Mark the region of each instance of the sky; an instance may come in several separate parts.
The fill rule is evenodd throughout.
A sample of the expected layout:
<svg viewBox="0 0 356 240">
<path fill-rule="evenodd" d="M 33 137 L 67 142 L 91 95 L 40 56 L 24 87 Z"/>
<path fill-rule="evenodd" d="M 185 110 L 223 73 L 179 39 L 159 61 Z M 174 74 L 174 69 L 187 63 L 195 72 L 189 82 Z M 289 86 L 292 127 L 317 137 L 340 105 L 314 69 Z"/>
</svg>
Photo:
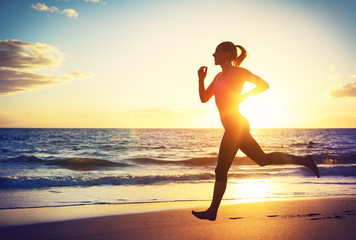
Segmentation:
<svg viewBox="0 0 356 240">
<path fill-rule="evenodd" d="M 269 90 L 242 103 L 240 109 L 253 128 L 356 128 L 356 37 L 356 0 L 215 0 L 179 0 L 173 1 L 145 0 L 0 0 L 0 127 L 49 128 L 222 128 L 213 98 L 204 104 L 199 101 L 197 71 L 200 66 L 208 66 L 206 86 L 221 69 L 214 64 L 213 54 L 217 45 L 224 41 L 231 41 L 246 48 L 248 56 L 241 66 L 248 69 L 269 83 Z M 246 84 L 244 91 L 251 89 L 254 85 Z"/>
</svg>

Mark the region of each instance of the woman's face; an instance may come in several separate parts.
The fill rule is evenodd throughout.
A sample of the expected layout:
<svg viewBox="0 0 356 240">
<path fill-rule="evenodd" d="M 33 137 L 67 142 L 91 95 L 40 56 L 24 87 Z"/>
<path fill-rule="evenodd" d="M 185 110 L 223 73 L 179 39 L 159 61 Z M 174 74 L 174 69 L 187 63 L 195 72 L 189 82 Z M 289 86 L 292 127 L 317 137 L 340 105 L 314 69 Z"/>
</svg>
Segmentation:
<svg viewBox="0 0 356 240">
<path fill-rule="evenodd" d="M 215 65 L 221 65 L 228 57 L 228 53 L 222 50 L 222 48 L 218 46 L 216 49 L 214 54 L 213 54 Z"/>
</svg>

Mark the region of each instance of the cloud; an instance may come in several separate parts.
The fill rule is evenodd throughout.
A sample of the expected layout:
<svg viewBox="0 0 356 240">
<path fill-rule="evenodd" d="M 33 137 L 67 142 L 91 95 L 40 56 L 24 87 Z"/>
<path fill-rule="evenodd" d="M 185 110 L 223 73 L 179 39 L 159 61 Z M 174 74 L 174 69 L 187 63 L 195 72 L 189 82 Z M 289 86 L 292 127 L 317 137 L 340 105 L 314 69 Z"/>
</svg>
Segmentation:
<svg viewBox="0 0 356 240">
<path fill-rule="evenodd" d="M 79 14 L 73 9 L 65 9 L 61 12 L 64 14 L 68 17 L 71 18 L 77 18 Z"/>
<path fill-rule="evenodd" d="M 345 84 L 338 89 L 332 89 L 330 93 L 332 94 L 330 95 L 336 98 L 349 97 L 356 97 L 356 82 L 352 82 Z"/>
<path fill-rule="evenodd" d="M 46 44 L 40 43 L 29 43 L 18 40 L 0 40 L 0 68 L 6 68 L 27 69 L 38 68 L 42 66 L 59 66 L 62 62 L 65 56 L 65 54 L 61 52 L 55 47 Z"/>
<path fill-rule="evenodd" d="M 96 3 L 100 3 L 104 5 L 108 4 L 104 1 L 102 0 L 85 0 L 85 2 L 91 2 Z"/>
<path fill-rule="evenodd" d="M 72 9 L 67 9 L 61 10 L 55 6 L 49 7 L 44 3 L 35 3 L 37 4 L 32 4 L 31 7 L 36 10 L 42 12 L 57 13 L 62 14 L 69 18 L 78 18 L 79 14 L 76 10 Z M 104 5 L 108 4 L 103 0 L 85 0 L 85 2 L 99 3 L 103 5 Z"/>
<path fill-rule="evenodd" d="M 92 73 L 84 72 L 76 71 L 72 71 L 67 74 L 67 75 L 71 77 L 69 78 L 88 78 L 93 77 L 93 74 Z"/>
<path fill-rule="evenodd" d="M 27 72 L 23 72 L 15 70 L 0 69 L 0 95 L 6 95 L 12 93 L 26 91 L 43 86 L 43 85 L 56 84 L 60 83 L 56 77 L 49 76 L 38 74 Z"/>
<path fill-rule="evenodd" d="M 65 74 L 55 71 L 62 63 L 66 55 L 53 46 L 42 43 L 31 43 L 18 40 L 9 39 L 7 40 L 0 40 L 0 95 L 6 95 L 42 88 L 43 86 L 60 84 L 70 80 L 87 78 L 92 77 L 92 74 L 78 71 L 72 71 Z"/>
<path fill-rule="evenodd" d="M 54 12 L 59 12 L 59 9 L 57 7 L 51 6 L 53 7 L 48 7 L 46 4 L 42 3 L 37 3 L 36 5 L 32 4 L 32 8 L 33 8 L 38 11 L 44 11 L 53 13 Z"/>
<path fill-rule="evenodd" d="M 31 7 L 38 11 L 43 11 L 53 13 L 59 13 L 65 15 L 70 18 L 78 18 L 79 15 L 77 11 L 73 9 L 65 9 L 62 11 L 61 11 L 56 7 L 55 6 L 49 7 L 44 3 L 35 3 L 37 4 L 32 4 Z"/>
</svg>

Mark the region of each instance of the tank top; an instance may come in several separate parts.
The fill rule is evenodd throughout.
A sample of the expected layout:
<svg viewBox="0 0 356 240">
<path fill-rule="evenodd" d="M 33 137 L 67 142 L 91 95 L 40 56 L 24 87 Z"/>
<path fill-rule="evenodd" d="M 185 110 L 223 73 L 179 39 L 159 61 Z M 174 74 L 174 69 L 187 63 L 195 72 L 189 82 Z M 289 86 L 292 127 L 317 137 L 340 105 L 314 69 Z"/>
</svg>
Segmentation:
<svg viewBox="0 0 356 240">
<path fill-rule="evenodd" d="M 213 92 L 216 98 L 232 98 L 236 97 L 236 92 L 233 87 L 232 83 L 231 78 L 232 73 L 235 68 L 236 67 L 232 67 L 226 75 L 225 77 L 222 77 L 222 73 L 219 77 L 218 75 L 213 88 Z"/>
</svg>

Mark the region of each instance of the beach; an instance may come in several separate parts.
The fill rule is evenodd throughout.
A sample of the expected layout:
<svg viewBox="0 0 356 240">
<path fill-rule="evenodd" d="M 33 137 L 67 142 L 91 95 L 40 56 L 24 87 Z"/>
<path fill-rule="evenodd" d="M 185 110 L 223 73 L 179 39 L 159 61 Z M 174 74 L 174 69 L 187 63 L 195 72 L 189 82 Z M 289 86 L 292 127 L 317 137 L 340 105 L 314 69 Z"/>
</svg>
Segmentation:
<svg viewBox="0 0 356 240">
<path fill-rule="evenodd" d="M 330 1 L 230 1 L 159 1 L 58 0 L 54 1 L 0 0 L 0 147 L 0 240 L 15 239 L 23 240 L 152 239 L 199 239 L 356 240 L 356 44 L 356 0 Z"/>
<path fill-rule="evenodd" d="M 348 197 L 330 197 L 332 198 L 297 199 L 281 201 L 268 201 L 249 203 L 230 204 L 221 206 L 217 220 L 213 222 L 194 218 L 191 213 L 192 208 L 189 208 L 151 212 L 108 216 L 100 216 L 77 219 L 70 210 L 77 208 L 77 212 L 87 212 L 93 210 L 87 206 L 59 208 L 32 209 L 32 214 L 39 212 L 48 216 L 52 214 L 65 215 L 66 210 L 72 219 L 23 225 L 13 222 L 11 226 L 6 226 L 6 218 L 1 216 L 2 221 L 0 229 L 1 239 L 128 239 L 314 239 L 356 239 L 356 198 Z M 15 216 L 27 210 L 7 210 L 7 221 L 11 222 L 11 216 Z M 105 205 L 92 211 L 94 215 L 101 211 L 104 215 L 109 213 Z M 23 221 L 31 215 L 23 214 Z M 116 206 L 109 206 L 114 213 Z M 27 219 L 28 223 L 37 219 Z M 203 209 L 207 206 L 202 206 L 196 209 Z M 151 206 L 153 211 L 155 206 Z"/>
<path fill-rule="evenodd" d="M 210 205 L 215 178 L 214 173 L 223 129 L 0 129 L 0 239 L 287 239 L 356 239 L 356 152 L 355 139 L 356 129 L 251 129 L 252 133 L 266 152 L 284 152 L 300 156 L 311 156 L 318 165 L 321 177 L 317 178 L 311 171 L 303 166 L 285 165 L 258 166 L 239 151 L 229 172 L 228 183 L 217 220 L 213 222 L 197 219 L 191 214 L 192 210 L 204 210 Z"/>
</svg>

